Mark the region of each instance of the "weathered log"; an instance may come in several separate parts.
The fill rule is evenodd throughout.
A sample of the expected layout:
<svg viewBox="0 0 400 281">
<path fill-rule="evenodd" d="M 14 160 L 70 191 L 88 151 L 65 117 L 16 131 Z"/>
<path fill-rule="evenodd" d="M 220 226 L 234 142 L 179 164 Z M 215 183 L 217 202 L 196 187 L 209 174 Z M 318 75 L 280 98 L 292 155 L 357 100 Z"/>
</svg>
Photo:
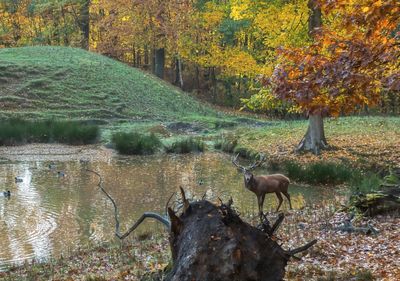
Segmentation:
<svg viewBox="0 0 400 281">
<path fill-rule="evenodd" d="M 396 211 L 400 211 L 400 186 L 393 186 L 389 189 L 366 193 L 361 193 L 353 194 L 351 200 L 351 205 L 355 206 L 359 210 L 366 216 L 374 216 L 378 214 Z"/>
<path fill-rule="evenodd" d="M 182 213 L 179 217 L 168 205 L 170 197 L 166 207 L 168 211 L 169 219 L 156 213 L 144 213 L 138 221 L 124 234 L 120 234 L 117 204 L 104 188 L 102 177 L 96 171 L 86 170 L 100 177 L 98 186 L 112 203 L 114 208 L 115 228 L 115 235 L 122 240 L 132 232 L 147 218 L 153 218 L 164 224 L 170 230 L 170 241 L 173 263 L 173 269 L 169 272 L 166 281 L 190 281 L 194 280 L 209 281 L 233 281 L 237 280 L 246 281 L 254 280 L 267 281 L 283 280 L 286 265 L 289 259 L 297 253 L 306 250 L 317 242 L 314 240 L 299 248 L 286 251 L 275 241 L 273 234 L 282 222 L 284 217 L 282 214 L 271 227 L 267 218 L 263 215 L 263 221 L 259 228 L 254 227 L 243 221 L 232 207 L 232 198 L 228 203 L 217 206 L 205 200 L 189 203 L 181 186 L 180 190 L 182 197 Z"/>
<path fill-rule="evenodd" d="M 208 201 L 202 200 L 190 204 L 181 215 L 177 216 L 173 210 L 169 209 L 171 224 L 170 242 L 173 260 L 173 268 L 167 277 L 168 281 L 211 280 L 225 281 L 239 280 L 243 281 L 248 280 L 274 281 L 283 279 L 287 262 L 294 254 L 307 249 L 315 244 L 315 240 L 302 247 L 287 252 L 271 238 L 269 234 L 244 222 L 229 205 L 216 206 Z M 280 224 L 281 220 L 275 227 Z"/>
</svg>

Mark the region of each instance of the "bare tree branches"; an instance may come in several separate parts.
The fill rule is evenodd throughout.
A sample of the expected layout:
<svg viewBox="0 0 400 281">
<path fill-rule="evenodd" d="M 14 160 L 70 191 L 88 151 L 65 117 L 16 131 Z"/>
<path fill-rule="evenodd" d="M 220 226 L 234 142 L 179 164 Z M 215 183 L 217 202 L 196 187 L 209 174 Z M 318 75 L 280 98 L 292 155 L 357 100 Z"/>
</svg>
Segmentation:
<svg viewBox="0 0 400 281">
<path fill-rule="evenodd" d="M 170 222 L 168 218 L 153 212 L 146 212 L 123 234 L 121 234 L 120 229 L 120 224 L 118 216 L 118 208 L 116 202 L 104 188 L 103 185 L 103 181 L 102 176 L 98 173 L 92 170 L 88 169 L 85 170 L 87 171 L 94 174 L 99 177 L 99 181 L 98 186 L 101 190 L 107 197 L 112 203 L 114 208 L 115 228 L 115 236 L 122 240 L 128 236 L 147 218 L 151 218 L 155 219 L 160 222 L 169 230 L 170 228 Z M 167 204 L 168 206 L 169 201 L 169 199 Z"/>
<path fill-rule="evenodd" d="M 303 246 L 297 248 L 292 250 L 287 251 L 287 253 L 289 256 L 293 256 L 297 253 L 299 253 L 306 250 L 312 246 L 317 243 L 317 239 L 315 239 L 311 241 Z"/>
</svg>

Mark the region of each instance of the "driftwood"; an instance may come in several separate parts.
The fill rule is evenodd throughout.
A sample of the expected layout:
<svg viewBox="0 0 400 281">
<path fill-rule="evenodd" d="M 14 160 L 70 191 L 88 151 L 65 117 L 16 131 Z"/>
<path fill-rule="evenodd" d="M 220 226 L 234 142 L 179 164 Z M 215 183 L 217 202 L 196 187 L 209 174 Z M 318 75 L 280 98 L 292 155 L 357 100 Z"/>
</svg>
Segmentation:
<svg viewBox="0 0 400 281">
<path fill-rule="evenodd" d="M 378 230 L 368 223 L 367 225 L 359 227 L 353 226 L 353 222 L 352 222 L 355 216 L 354 214 L 355 213 L 351 214 L 349 218 L 344 221 L 340 226 L 334 228 L 334 230 L 351 233 L 373 234 L 376 235 L 378 234 Z"/>
<path fill-rule="evenodd" d="M 184 190 L 180 188 L 182 200 L 181 214 L 177 215 L 175 211 L 167 206 L 169 218 L 155 213 L 145 213 L 126 233 L 121 234 L 119 229 L 118 210 L 116 203 L 103 187 L 101 176 L 96 172 L 88 170 L 98 176 L 100 180 L 98 185 L 102 191 L 111 201 L 114 207 L 116 224 L 115 235 L 120 239 L 124 239 L 147 218 L 153 218 L 164 224 L 169 229 L 173 265 L 171 270 L 168 274 L 166 280 L 171 281 L 214 280 L 223 281 L 242 280 L 240 281 L 253 280 L 268 281 L 283 280 L 286 264 L 296 254 L 306 250 L 317 242 L 314 240 L 301 247 L 291 250 L 284 250 L 275 240 L 274 233 L 282 222 L 284 218 L 282 214 L 272 226 L 264 215 L 262 224 L 258 228 L 254 227 L 243 221 L 232 207 L 232 199 L 226 204 L 215 205 L 206 200 L 202 200 L 190 203 L 185 196 Z"/>
<path fill-rule="evenodd" d="M 160 222 L 169 230 L 170 228 L 170 222 L 168 217 L 152 212 L 145 212 L 125 233 L 121 234 L 120 229 L 119 214 L 117 205 L 115 201 L 104 188 L 103 185 L 103 180 L 100 174 L 94 171 L 88 169 L 85 171 L 87 171 L 94 174 L 99 177 L 99 181 L 98 186 L 101 190 L 112 203 L 113 205 L 114 210 L 115 228 L 115 236 L 120 239 L 122 240 L 129 236 L 145 219 L 150 218 L 156 219 L 156 220 Z M 172 195 L 170 198 L 171 199 Z"/>
</svg>

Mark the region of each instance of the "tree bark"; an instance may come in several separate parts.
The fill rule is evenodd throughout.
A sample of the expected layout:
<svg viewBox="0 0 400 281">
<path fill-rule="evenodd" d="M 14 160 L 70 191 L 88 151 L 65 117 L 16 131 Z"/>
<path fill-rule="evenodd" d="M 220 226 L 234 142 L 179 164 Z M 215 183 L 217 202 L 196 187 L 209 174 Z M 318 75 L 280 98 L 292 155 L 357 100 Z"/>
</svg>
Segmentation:
<svg viewBox="0 0 400 281">
<path fill-rule="evenodd" d="M 315 114 L 309 114 L 309 125 L 306 134 L 300 142 L 297 148 L 297 151 L 311 151 L 315 154 L 318 155 L 321 149 L 327 148 L 327 142 L 325 137 L 323 121 L 323 116 L 319 113 Z"/>
<path fill-rule="evenodd" d="M 308 31 L 309 35 L 311 38 L 315 37 L 315 29 L 316 29 L 322 26 L 322 15 L 320 7 L 319 8 L 317 0 L 309 0 L 308 3 L 308 7 L 310 10 L 310 14 L 308 22 Z"/>
<path fill-rule="evenodd" d="M 90 6 L 90 0 L 84 0 L 81 5 L 80 9 L 80 13 L 79 24 L 82 34 L 82 39 L 81 44 L 82 48 L 88 50 L 89 48 L 90 25 L 90 10 L 89 12 Z"/>
<path fill-rule="evenodd" d="M 323 117 L 321 112 L 317 111 L 309 114 L 309 125 L 306 134 L 300 142 L 297 148 L 297 151 L 311 151 L 315 154 L 319 154 L 321 149 L 327 148 L 327 143 L 324 132 Z M 315 38 L 316 29 L 322 26 L 322 17 L 321 10 L 318 4 L 318 0 L 308 0 L 308 8 L 310 9 L 310 13 L 308 21 L 308 25 L 309 29 L 308 31 L 311 38 Z"/>
<path fill-rule="evenodd" d="M 182 63 L 180 58 L 178 57 L 177 56 L 175 63 L 175 84 L 179 86 L 182 90 L 183 86 L 183 82 L 182 69 Z"/>
<path fill-rule="evenodd" d="M 314 240 L 299 248 L 286 252 L 272 237 L 272 233 L 265 232 L 242 221 L 235 211 L 230 207 L 230 203 L 217 206 L 205 200 L 194 202 L 189 204 L 183 195 L 184 206 L 182 215 L 178 216 L 170 209 L 168 209 L 171 223 L 170 243 L 173 261 L 173 267 L 166 280 L 171 281 L 213 280 L 224 281 L 248 281 L 252 280 L 269 281 L 278 281 L 283 280 L 285 273 L 285 268 L 288 261 L 293 255 L 307 249 L 317 242 Z M 279 226 L 281 219 L 271 227 L 267 228 L 272 232 Z"/>
<path fill-rule="evenodd" d="M 164 48 L 160 48 L 155 50 L 155 75 L 160 78 L 163 79 L 164 77 L 165 57 L 165 50 Z"/>
</svg>

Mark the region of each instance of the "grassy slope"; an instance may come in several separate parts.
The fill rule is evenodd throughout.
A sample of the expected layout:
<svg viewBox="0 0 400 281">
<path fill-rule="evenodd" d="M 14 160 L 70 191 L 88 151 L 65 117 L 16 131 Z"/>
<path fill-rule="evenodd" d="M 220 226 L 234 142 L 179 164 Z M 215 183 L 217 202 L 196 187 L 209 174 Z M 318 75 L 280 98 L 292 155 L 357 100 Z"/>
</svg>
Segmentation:
<svg viewBox="0 0 400 281">
<path fill-rule="evenodd" d="M 216 115 L 213 110 L 173 87 L 151 75 L 100 55 L 73 48 L 59 47 L 26 47 L 20 48 L 0 49 L 0 117 L 20 116 L 27 118 L 48 118 L 52 117 L 65 118 L 102 119 L 107 118 L 169 120 L 179 119 L 199 115 Z"/>
</svg>

